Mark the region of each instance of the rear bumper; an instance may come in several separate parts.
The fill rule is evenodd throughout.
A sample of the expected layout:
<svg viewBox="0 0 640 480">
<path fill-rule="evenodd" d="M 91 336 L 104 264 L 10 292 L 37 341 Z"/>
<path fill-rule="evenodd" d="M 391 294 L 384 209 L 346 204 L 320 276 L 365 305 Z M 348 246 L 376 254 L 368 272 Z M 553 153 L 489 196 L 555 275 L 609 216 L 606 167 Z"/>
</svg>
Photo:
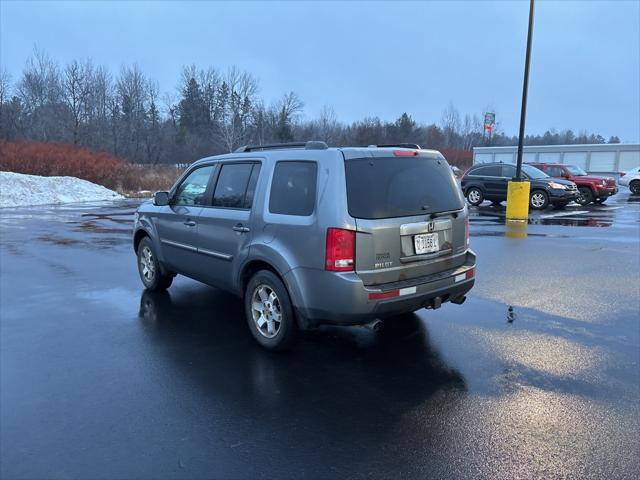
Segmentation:
<svg viewBox="0 0 640 480">
<path fill-rule="evenodd" d="M 459 267 L 430 276 L 375 286 L 365 286 L 356 273 L 336 273 L 313 269 L 299 268 L 292 270 L 285 275 L 285 281 L 290 291 L 293 303 L 303 325 L 319 325 L 323 324 L 346 325 L 357 325 L 367 323 L 376 318 L 382 318 L 412 312 L 429 305 L 438 297 L 443 304 L 453 298 L 465 295 L 474 286 L 476 257 L 470 249 L 466 254 L 465 263 Z M 473 269 L 474 277 L 466 278 L 467 272 Z M 395 295 L 390 298 L 370 298 L 370 294 L 376 297 Z"/>
</svg>

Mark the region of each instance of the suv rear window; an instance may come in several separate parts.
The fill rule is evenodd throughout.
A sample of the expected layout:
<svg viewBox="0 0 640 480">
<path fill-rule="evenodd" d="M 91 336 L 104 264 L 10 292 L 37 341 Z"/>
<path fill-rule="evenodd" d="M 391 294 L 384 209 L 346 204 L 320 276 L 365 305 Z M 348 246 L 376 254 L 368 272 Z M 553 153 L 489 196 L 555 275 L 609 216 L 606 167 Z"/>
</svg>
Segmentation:
<svg viewBox="0 0 640 480">
<path fill-rule="evenodd" d="M 269 204 L 269 209 L 271 213 L 302 216 L 310 216 L 314 210 L 316 195 L 317 171 L 317 164 L 313 162 L 293 161 L 279 161 L 275 166 L 272 183 Z"/>
<path fill-rule="evenodd" d="M 389 158 L 367 158 L 345 160 L 348 208 L 349 213 L 353 218 L 370 219 L 378 219 L 419 215 L 460 209 L 465 206 L 461 193 L 451 169 L 447 163 L 436 158 L 420 157 L 393 157 Z"/>
</svg>

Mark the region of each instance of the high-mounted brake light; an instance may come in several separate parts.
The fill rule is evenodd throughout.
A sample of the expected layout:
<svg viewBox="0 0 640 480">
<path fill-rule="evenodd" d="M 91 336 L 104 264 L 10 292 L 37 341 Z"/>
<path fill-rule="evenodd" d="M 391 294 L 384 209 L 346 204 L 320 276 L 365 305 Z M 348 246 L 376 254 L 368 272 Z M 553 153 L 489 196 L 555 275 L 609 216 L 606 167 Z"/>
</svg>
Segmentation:
<svg viewBox="0 0 640 480">
<path fill-rule="evenodd" d="M 335 228 L 327 228 L 326 245 L 325 269 L 331 271 L 337 271 L 341 272 L 348 271 L 353 271 L 355 267 L 355 232 L 350 230 Z"/>
<path fill-rule="evenodd" d="M 417 156 L 418 154 L 419 153 L 415 150 L 394 150 L 394 156 Z"/>
</svg>

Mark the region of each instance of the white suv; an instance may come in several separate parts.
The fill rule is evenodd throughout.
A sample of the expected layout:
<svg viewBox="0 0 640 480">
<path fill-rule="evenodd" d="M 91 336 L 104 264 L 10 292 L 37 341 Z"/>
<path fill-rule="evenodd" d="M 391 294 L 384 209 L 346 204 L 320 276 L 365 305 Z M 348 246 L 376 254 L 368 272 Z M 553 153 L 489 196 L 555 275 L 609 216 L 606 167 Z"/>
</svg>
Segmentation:
<svg viewBox="0 0 640 480">
<path fill-rule="evenodd" d="M 618 180 L 618 184 L 622 186 L 626 186 L 630 188 L 631 193 L 636 195 L 640 193 L 640 167 L 636 167 L 622 173 Z"/>
</svg>

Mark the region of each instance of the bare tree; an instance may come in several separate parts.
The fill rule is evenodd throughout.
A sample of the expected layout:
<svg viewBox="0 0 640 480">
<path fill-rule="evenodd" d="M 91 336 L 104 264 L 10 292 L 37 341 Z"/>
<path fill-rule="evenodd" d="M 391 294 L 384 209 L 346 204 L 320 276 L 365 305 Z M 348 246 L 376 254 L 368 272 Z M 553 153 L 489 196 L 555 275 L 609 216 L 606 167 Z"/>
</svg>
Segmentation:
<svg viewBox="0 0 640 480">
<path fill-rule="evenodd" d="M 7 102 L 10 96 L 11 90 L 11 76 L 7 70 L 3 66 L 0 70 L 0 105 L 1 105 Z"/>
<path fill-rule="evenodd" d="M 70 111 L 73 118 L 73 124 L 72 128 L 73 134 L 73 143 L 78 145 L 81 122 L 87 119 L 88 102 L 91 91 L 91 87 L 93 72 L 92 64 L 88 61 L 81 63 L 74 59 L 64 70 L 62 78 L 63 94 L 64 100 Z"/>
<path fill-rule="evenodd" d="M 319 139 L 324 141 L 328 144 L 335 145 L 338 139 L 340 130 L 339 125 L 335 111 L 330 105 L 324 105 L 320 113 L 318 120 L 318 129 Z"/>
</svg>

